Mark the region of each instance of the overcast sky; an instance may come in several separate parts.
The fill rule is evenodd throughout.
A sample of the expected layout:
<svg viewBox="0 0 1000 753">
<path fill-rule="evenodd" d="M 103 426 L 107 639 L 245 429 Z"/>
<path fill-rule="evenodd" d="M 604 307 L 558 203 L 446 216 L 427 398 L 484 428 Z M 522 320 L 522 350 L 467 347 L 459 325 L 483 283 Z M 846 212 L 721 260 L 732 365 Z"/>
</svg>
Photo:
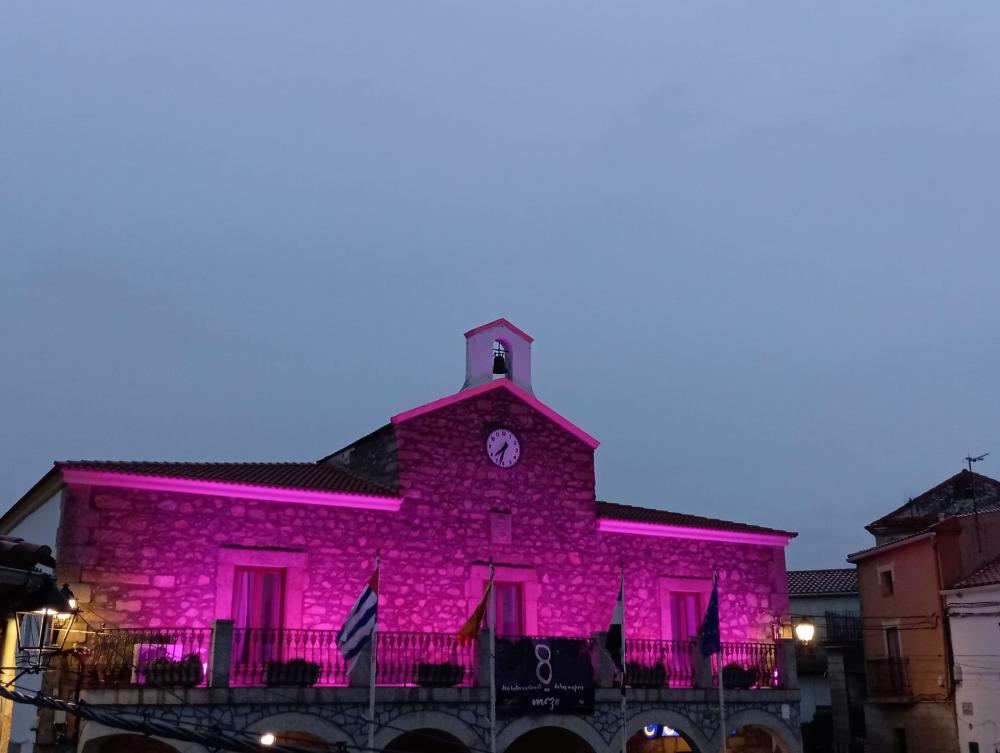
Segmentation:
<svg viewBox="0 0 1000 753">
<path fill-rule="evenodd" d="M 844 555 L 872 542 L 863 525 L 961 469 L 966 454 L 994 451 L 979 470 L 1000 478 L 1000 297 L 998 121 L 1000 117 L 1000 7 L 992 2 L 936 3 L 472 2 L 8 2 L 0 3 L 0 510 L 12 503 L 58 459 L 314 460 L 384 423 L 390 415 L 452 392 L 463 382 L 465 329 L 504 315 L 534 336 L 534 385 L 537 396 L 602 441 L 597 460 L 599 497 L 797 530 L 788 554 L 791 567 L 845 567 Z"/>
</svg>

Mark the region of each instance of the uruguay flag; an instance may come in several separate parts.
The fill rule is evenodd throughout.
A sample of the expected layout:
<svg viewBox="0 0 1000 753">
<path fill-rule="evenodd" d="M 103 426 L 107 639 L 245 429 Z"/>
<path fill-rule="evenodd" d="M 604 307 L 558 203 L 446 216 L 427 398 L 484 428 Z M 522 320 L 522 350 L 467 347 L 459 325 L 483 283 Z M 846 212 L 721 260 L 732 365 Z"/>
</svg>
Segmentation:
<svg viewBox="0 0 1000 753">
<path fill-rule="evenodd" d="M 338 649 L 347 662 L 352 663 L 357 656 L 370 642 L 377 623 L 378 581 L 378 570 L 376 569 L 358 598 L 338 635 Z"/>
</svg>

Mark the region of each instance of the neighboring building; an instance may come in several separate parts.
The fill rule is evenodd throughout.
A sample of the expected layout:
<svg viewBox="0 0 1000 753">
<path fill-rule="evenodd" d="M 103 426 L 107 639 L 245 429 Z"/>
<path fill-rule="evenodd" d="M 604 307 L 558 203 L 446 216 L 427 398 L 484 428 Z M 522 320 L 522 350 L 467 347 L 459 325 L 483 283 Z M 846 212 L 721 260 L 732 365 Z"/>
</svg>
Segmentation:
<svg viewBox="0 0 1000 753">
<path fill-rule="evenodd" d="M 804 753 L 848 753 L 863 746 L 866 687 L 859 600 L 856 568 L 789 571 L 787 575 L 792 625 L 807 619 L 815 625 L 815 638 L 807 645 L 797 644 L 796 651 L 801 697 L 801 712 Z"/>
<path fill-rule="evenodd" d="M 18 676 L 16 647 L 17 643 L 16 614 L 23 609 L 32 609 L 44 602 L 46 594 L 57 588 L 50 571 L 56 566 L 50 546 L 27 542 L 23 538 L 0 535 L 0 650 L 0 684 L 9 687 L 16 679 L 20 687 L 38 688 L 41 680 L 37 675 Z M 20 743 L 30 738 L 30 730 L 26 724 L 12 730 L 13 706 L 11 701 L 0 697 L 0 751 L 20 752 Z"/>
<path fill-rule="evenodd" d="M 945 597 L 954 666 L 955 700 L 958 733 L 961 753 L 997 753 L 1000 749 L 1000 647 L 1000 557 L 943 592 Z"/>
<path fill-rule="evenodd" d="M 951 588 L 1000 554 L 1000 512 L 995 507 L 1000 482 L 968 471 L 964 471 L 868 526 L 879 543 L 875 547 L 850 555 L 847 560 L 857 565 L 863 624 L 869 700 L 866 705 L 867 750 L 873 753 L 903 753 L 930 750 L 954 753 L 958 750 L 954 703 L 955 688 L 942 592 Z"/>
<path fill-rule="evenodd" d="M 540 750 L 603 753 L 620 748 L 620 698 L 600 636 L 609 623 L 625 567 L 629 751 L 718 751 L 725 737 L 730 750 L 748 753 L 799 752 L 799 695 L 792 642 L 774 639 L 773 625 L 789 621 L 784 552 L 793 532 L 595 500 L 595 439 L 534 397 L 531 381 L 531 338 L 503 319 L 467 332 L 466 381 L 460 392 L 394 416 L 388 424 L 315 463 L 60 462 L 0 520 L 0 533 L 43 511 L 58 516 L 57 575 L 74 589 L 88 623 L 98 629 L 82 666 L 71 659 L 46 689 L 116 714 L 140 708 L 147 719 L 279 732 L 279 740 L 346 742 L 352 751 L 367 744 L 367 695 L 364 671 L 349 673 L 336 648 L 336 634 L 381 552 L 376 749 L 478 751 L 489 749 L 486 643 L 459 645 L 454 636 L 481 598 L 491 562 L 496 565 L 498 655 L 507 684 L 501 691 L 497 750 L 518 753 Z M 711 590 L 713 569 L 718 571 L 728 711 L 726 731 L 720 729 L 713 666 L 700 658 L 696 634 Z M 198 745 L 125 735 L 93 723 L 78 727 L 71 718 L 65 735 L 83 752 L 204 751 Z M 541 662 L 550 654 L 564 687 L 553 696 L 541 667 L 517 658 L 530 651 Z M 37 750 L 53 751 L 52 716 L 40 714 Z"/>
</svg>

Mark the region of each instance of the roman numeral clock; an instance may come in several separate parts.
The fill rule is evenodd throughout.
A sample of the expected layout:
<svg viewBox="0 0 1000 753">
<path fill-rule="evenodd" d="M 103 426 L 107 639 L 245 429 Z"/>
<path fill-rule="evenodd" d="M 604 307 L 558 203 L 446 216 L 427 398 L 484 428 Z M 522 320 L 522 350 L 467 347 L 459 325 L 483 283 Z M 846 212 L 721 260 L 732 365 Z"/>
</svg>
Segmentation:
<svg viewBox="0 0 1000 753">
<path fill-rule="evenodd" d="M 515 434 L 507 429 L 501 428 L 493 430 L 488 436 L 486 443 L 486 451 L 489 458 L 498 468 L 510 468 L 518 462 L 521 452 L 520 442 Z"/>
</svg>

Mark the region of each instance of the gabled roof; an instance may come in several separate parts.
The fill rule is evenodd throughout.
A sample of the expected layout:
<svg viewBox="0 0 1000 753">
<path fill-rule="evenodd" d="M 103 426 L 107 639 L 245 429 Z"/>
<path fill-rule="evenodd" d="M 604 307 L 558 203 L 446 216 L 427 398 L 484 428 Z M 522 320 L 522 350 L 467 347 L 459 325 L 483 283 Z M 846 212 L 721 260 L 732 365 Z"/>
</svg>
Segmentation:
<svg viewBox="0 0 1000 753">
<path fill-rule="evenodd" d="M 905 504 L 867 525 L 866 529 L 873 533 L 882 533 L 896 531 L 900 533 L 911 533 L 924 529 L 946 517 L 972 512 L 976 506 L 981 510 L 1000 502 L 1000 482 L 987 476 L 964 469 L 958 473 L 930 489 L 909 500 Z"/>
<path fill-rule="evenodd" d="M 971 588 L 996 584 L 1000 584 L 1000 557 L 998 557 L 968 577 L 956 583 L 951 589 Z"/>
<path fill-rule="evenodd" d="M 330 463 L 184 462 L 128 461 L 99 461 L 80 460 L 58 462 L 55 467 L 66 470 L 77 470 L 236 484 L 298 490 L 344 493 L 378 497 L 395 497 L 394 492 L 381 484 L 353 473 Z"/>
<path fill-rule="evenodd" d="M 762 534 L 770 534 L 794 538 L 798 533 L 754 525 L 664 510 L 634 506 L 597 500 L 597 514 L 599 518 L 691 528 Z"/>
<path fill-rule="evenodd" d="M 511 331 L 519 335 L 529 343 L 533 342 L 533 338 L 505 318 L 500 318 L 476 327 L 464 333 L 464 336 L 467 338 L 479 332 L 487 330 L 499 325 L 505 327 Z"/>
<path fill-rule="evenodd" d="M 791 570 L 786 573 L 789 596 L 840 595 L 848 594 L 853 595 L 858 593 L 857 568 L 837 568 L 835 569 L 801 570 Z"/>
<path fill-rule="evenodd" d="M 599 441 L 517 385 L 509 379 L 496 379 L 478 386 L 465 389 L 453 394 L 393 416 L 390 423 L 397 425 L 422 415 L 445 408 L 452 405 L 489 392 L 500 389 L 506 390 L 593 449 L 599 446 Z"/>
</svg>

